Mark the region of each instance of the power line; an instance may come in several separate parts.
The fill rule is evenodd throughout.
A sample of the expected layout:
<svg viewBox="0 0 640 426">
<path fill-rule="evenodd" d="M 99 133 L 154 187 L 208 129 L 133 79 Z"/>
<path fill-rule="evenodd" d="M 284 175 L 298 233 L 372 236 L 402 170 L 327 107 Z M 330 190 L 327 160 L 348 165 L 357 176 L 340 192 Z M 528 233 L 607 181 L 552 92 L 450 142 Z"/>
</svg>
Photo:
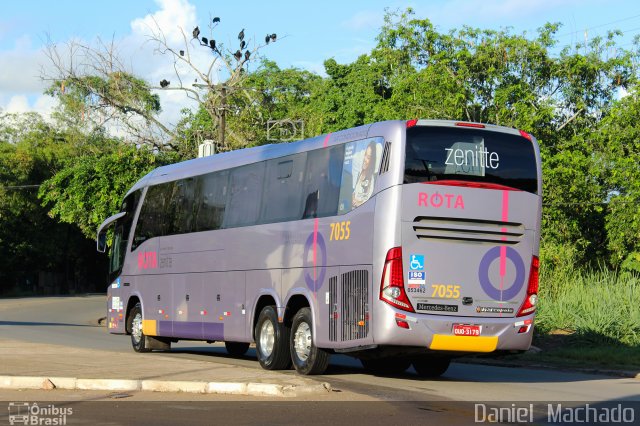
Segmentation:
<svg viewBox="0 0 640 426">
<path fill-rule="evenodd" d="M 615 24 L 620 22 L 624 22 L 630 20 L 640 17 L 640 13 L 629 17 L 620 19 L 606 23 L 597 25 L 583 29 L 584 30 L 578 30 L 571 32 L 564 33 L 557 36 L 558 38 L 572 35 L 581 34 L 588 31 L 595 29 L 604 27 L 610 25 Z"/>
</svg>

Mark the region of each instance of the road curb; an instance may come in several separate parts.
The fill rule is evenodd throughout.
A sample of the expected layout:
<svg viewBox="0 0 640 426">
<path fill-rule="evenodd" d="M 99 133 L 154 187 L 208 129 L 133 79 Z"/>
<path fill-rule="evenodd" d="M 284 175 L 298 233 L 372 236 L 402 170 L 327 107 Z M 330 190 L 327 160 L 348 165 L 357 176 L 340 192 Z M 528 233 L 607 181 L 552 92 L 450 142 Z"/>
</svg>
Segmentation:
<svg viewBox="0 0 640 426">
<path fill-rule="evenodd" d="M 267 396 L 288 397 L 331 392 L 331 385 L 327 383 L 321 383 L 310 385 L 284 385 L 268 383 L 176 381 L 150 380 L 96 379 L 82 379 L 63 377 L 26 376 L 0 376 L 0 388 L 16 390 L 21 389 L 29 389 L 50 390 L 55 389 L 78 390 L 136 391 L 201 393 L 199 394 L 227 394 L 251 396 Z"/>
</svg>

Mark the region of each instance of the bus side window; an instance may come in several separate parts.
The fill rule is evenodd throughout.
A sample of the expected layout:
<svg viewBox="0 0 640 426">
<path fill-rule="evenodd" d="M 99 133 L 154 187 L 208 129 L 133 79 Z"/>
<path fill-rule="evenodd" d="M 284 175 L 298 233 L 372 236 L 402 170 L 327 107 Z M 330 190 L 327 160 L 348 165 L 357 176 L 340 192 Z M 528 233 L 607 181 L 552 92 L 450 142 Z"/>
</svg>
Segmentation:
<svg viewBox="0 0 640 426">
<path fill-rule="evenodd" d="M 196 232 L 220 229 L 222 227 L 228 189 L 228 171 L 219 171 L 198 177 L 196 202 L 197 206 L 196 212 L 195 227 Z"/>
<path fill-rule="evenodd" d="M 304 181 L 303 177 L 306 158 L 306 153 L 301 153 L 290 156 L 267 161 L 267 166 L 263 199 L 260 217 L 260 223 L 271 223 L 299 219 L 302 207 L 302 192 Z"/>
<path fill-rule="evenodd" d="M 148 187 L 139 216 L 132 245 L 132 250 L 136 249 L 140 244 L 149 239 L 165 235 L 165 219 L 166 215 L 165 208 L 166 201 L 171 194 L 172 183 L 167 184 L 161 184 Z"/>
<path fill-rule="evenodd" d="M 265 161 L 261 162 L 239 167 L 232 170 L 230 176 L 230 188 L 224 220 L 224 228 L 255 225 L 258 221 L 265 171 Z"/>
<path fill-rule="evenodd" d="M 331 216 L 336 214 L 338 209 L 338 204 L 342 174 L 342 170 L 344 155 L 344 145 L 338 145 L 330 148 L 325 148 L 309 152 L 307 156 L 307 162 L 305 182 L 305 187 L 303 192 L 305 201 L 305 209 L 302 218 Z"/>
<path fill-rule="evenodd" d="M 179 234 L 192 232 L 193 228 L 193 223 L 195 199 L 195 178 L 188 178 L 177 181 L 173 188 L 170 204 L 171 220 L 168 224 L 169 229 L 167 230 L 168 234 Z"/>
</svg>

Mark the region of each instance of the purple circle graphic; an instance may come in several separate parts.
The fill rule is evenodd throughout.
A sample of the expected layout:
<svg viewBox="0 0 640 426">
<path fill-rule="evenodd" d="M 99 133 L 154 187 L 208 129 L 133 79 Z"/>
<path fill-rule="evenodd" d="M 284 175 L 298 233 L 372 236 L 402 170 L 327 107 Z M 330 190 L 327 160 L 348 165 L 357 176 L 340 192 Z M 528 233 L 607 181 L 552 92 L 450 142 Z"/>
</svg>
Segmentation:
<svg viewBox="0 0 640 426">
<path fill-rule="evenodd" d="M 480 263 L 478 274 L 479 281 L 484 292 L 493 299 L 501 301 L 510 300 L 517 296 L 524 284 L 525 280 L 525 267 L 522 259 L 515 249 L 506 246 L 506 257 L 511 260 L 515 268 L 516 274 L 514 281 L 509 288 L 500 290 L 493 285 L 489 277 L 489 269 L 493 261 L 500 258 L 500 251 L 501 247 L 497 246 L 487 251 Z"/>
<path fill-rule="evenodd" d="M 307 286 L 311 291 L 316 292 L 322 287 L 326 273 L 327 255 L 325 242 L 321 233 L 317 233 L 317 245 L 322 255 L 322 261 L 320 264 L 314 266 L 320 269 L 316 279 L 306 271 L 304 273 L 305 281 Z M 308 238 L 305 244 L 303 259 L 306 261 L 308 259 L 309 251 L 312 249 L 314 237 L 314 233 L 311 233 Z"/>
</svg>

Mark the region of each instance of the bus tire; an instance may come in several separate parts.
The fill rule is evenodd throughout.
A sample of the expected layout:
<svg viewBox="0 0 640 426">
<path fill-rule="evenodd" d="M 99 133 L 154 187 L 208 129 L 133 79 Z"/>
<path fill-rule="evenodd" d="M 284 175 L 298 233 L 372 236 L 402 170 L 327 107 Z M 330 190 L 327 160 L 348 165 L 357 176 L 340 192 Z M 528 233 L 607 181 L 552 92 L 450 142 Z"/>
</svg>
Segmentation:
<svg viewBox="0 0 640 426">
<path fill-rule="evenodd" d="M 402 374 L 404 372 L 411 366 L 411 361 L 404 358 L 373 358 L 371 359 L 360 359 L 363 366 L 368 372 L 377 375 L 385 376 Z"/>
<path fill-rule="evenodd" d="M 312 333 L 313 327 L 311 311 L 309 307 L 304 307 L 297 312 L 293 319 L 291 332 L 290 345 L 291 359 L 296 370 L 299 374 L 308 375 L 324 374 L 329 362 L 329 353 L 315 345 Z"/>
<path fill-rule="evenodd" d="M 255 330 L 256 351 L 258 360 L 260 364 L 264 369 L 271 370 L 280 370 L 289 368 L 291 361 L 288 348 L 290 329 L 283 323 L 278 322 L 277 314 L 274 306 L 267 306 L 262 309 L 259 315 Z"/>
<path fill-rule="evenodd" d="M 233 356 L 241 356 L 245 355 L 249 348 L 250 344 L 245 342 L 233 342 L 225 341 L 225 347 L 228 353 Z"/>
<path fill-rule="evenodd" d="M 412 364 L 418 375 L 418 376 L 426 378 L 434 378 L 440 376 L 446 372 L 452 359 L 448 357 L 434 357 L 424 356 L 426 357 L 417 358 L 413 360 Z"/>
<path fill-rule="evenodd" d="M 146 344 L 146 336 L 144 335 L 142 326 L 143 320 L 141 305 L 139 301 L 131 310 L 128 317 L 127 329 L 130 330 L 132 347 L 135 352 L 150 352 L 151 350 Z"/>
</svg>

